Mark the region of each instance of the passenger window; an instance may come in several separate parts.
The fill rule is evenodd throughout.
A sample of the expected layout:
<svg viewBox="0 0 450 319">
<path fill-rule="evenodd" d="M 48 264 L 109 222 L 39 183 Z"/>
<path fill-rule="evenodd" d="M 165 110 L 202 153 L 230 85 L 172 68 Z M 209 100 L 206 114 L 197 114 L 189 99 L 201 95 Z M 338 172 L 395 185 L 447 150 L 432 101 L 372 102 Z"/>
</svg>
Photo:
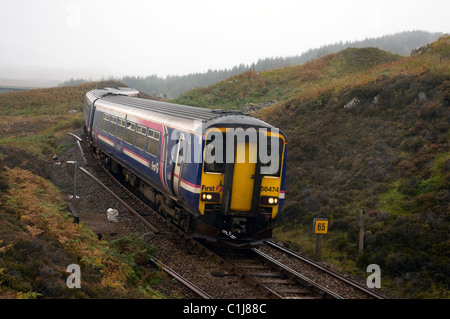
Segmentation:
<svg viewBox="0 0 450 319">
<path fill-rule="evenodd" d="M 125 124 L 126 124 L 125 120 L 122 119 L 118 119 L 117 128 L 117 138 L 123 140 L 125 132 Z"/>
<path fill-rule="evenodd" d="M 89 103 L 87 102 L 89 101 L 86 97 L 84 105 L 84 114 L 85 122 L 87 123 L 89 121 L 90 111 Z"/>
<path fill-rule="evenodd" d="M 136 137 L 135 146 L 140 149 L 143 150 L 144 150 L 145 145 L 146 135 L 147 128 L 139 125 L 137 127 L 136 133 Z"/>
<path fill-rule="evenodd" d="M 97 129 L 100 129 L 101 128 L 102 118 L 103 114 L 102 113 L 98 113 L 97 111 L 95 121 L 96 121 L 96 125 Z"/>
<path fill-rule="evenodd" d="M 148 131 L 147 139 L 147 143 L 146 152 L 156 157 L 158 154 L 159 150 L 160 132 L 150 129 Z"/>
<path fill-rule="evenodd" d="M 135 128 L 135 124 L 131 123 L 128 122 L 127 125 L 125 140 L 127 143 L 132 144 L 133 144 L 134 140 Z"/>
<path fill-rule="evenodd" d="M 109 133 L 113 136 L 115 136 L 116 132 L 115 133 L 116 129 L 117 119 L 116 117 L 111 117 L 109 127 Z"/>
<path fill-rule="evenodd" d="M 102 130 L 106 132 L 108 131 L 108 125 L 109 123 L 108 116 L 107 114 L 103 114 L 103 117 Z"/>
</svg>

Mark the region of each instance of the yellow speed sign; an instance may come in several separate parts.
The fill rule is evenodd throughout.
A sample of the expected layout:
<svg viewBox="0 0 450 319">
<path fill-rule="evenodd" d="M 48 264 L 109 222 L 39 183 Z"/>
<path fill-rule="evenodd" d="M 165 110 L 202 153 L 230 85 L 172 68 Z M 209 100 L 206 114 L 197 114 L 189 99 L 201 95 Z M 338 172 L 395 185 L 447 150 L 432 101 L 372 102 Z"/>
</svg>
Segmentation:
<svg viewBox="0 0 450 319">
<path fill-rule="evenodd" d="M 315 218 L 313 227 L 315 235 L 316 234 L 326 234 L 328 230 L 328 221 L 327 219 L 319 218 Z"/>
</svg>

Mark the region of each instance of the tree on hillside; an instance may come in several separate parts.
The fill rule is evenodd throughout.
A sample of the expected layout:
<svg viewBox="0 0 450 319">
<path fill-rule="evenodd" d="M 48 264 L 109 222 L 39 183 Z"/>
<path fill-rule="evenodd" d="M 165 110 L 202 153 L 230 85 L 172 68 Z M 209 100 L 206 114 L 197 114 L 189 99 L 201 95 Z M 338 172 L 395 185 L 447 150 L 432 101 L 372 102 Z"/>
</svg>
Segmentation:
<svg viewBox="0 0 450 319">
<path fill-rule="evenodd" d="M 365 47 L 377 47 L 383 50 L 402 55 L 409 55 L 413 49 L 434 41 L 440 37 L 443 33 L 432 33 L 421 31 L 408 31 L 391 35 L 387 35 L 376 38 L 367 38 L 361 41 L 347 42 L 341 42 L 322 46 L 318 48 L 308 50 L 300 55 L 284 57 L 271 57 L 259 60 L 251 66 L 249 65 L 241 64 L 230 69 L 218 70 L 209 69 L 206 73 L 194 73 L 180 76 L 176 75 L 170 75 L 165 78 L 161 78 L 155 75 L 151 75 L 146 77 L 136 76 L 126 76 L 117 80 L 129 86 L 155 97 L 164 97 L 165 95 L 174 98 L 196 87 L 205 87 L 242 73 L 252 68 L 255 72 L 268 71 L 285 67 L 302 64 L 308 61 L 319 58 L 332 53 L 335 53 L 347 48 L 352 47 L 360 48 Z M 63 86 L 76 85 L 87 82 L 81 79 L 71 79 L 63 83 Z"/>
</svg>

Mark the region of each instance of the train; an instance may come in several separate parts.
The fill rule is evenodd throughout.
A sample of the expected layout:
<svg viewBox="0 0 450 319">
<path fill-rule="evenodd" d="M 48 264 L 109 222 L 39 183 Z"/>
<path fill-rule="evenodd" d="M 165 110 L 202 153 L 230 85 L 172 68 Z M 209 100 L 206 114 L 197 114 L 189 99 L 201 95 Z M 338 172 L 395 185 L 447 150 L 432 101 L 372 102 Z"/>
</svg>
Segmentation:
<svg viewBox="0 0 450 319">
<path fill-rule="evenodd" d="M 132 88 L 122 87 L 110 87 L 91 90 L 85 94 L 84 109 L 85 130 L 91 150 L 101 164 L 120 177 L 132 188 L 151 202 L 160 213 L 194 238 L 220 246 L 243 248 L 257 246 L 272 238 L 273 223 L 282 208 L 285 197 L 285 183 L 287 140 L 285 134 L 275 127 L 240 111 L 204 108 L 165 102 L 140 97 L 140 92 Z"/>
</svg>

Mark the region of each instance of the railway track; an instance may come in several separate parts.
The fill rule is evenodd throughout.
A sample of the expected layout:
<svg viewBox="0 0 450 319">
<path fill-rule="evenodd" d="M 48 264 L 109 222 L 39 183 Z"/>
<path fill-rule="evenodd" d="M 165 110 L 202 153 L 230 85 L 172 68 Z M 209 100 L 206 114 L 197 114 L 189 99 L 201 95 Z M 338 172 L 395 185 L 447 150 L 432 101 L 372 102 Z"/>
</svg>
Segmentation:
<svg viewBox="0 0 450 319">
<path fill-rule="evenodd" d="M 337 272 L 333 271 L 310 259 L 271 241 L 267 241 L 262 247 L 236 253 L 229 251 L 222 254 L 224 258 L 238 269 L 267 287 L 279 298 L 288 299 L 384 299 L 388 298 L 373 290 L 361 285 Z"/>
<path fill-rule="evenodd" d="M 152 258 L 151 261 L 154 265 L 160 268 L 165 272 L 180 282 L 187 288 L 193 292 L 196 295 L 203 299 L 212 299 L 212 297 L 194 284 L 166 265 L 165 265 L 158 261 L 154 258 Z"/>
<path fill-rule="evenodd" d="M 97 175 L 101 175 L 100 173 L 106 174 L 110 180 L 103 182 L 83 167 L 79 167 L 80 171 L 96 182 L 101 187 L 109 193 L 113 197 L 148 229 L 153 237 L 160 233 L 159 229 L 158 229 L 145 218 L 142 216 L 148 216 L 151 214 L 157 218 L 157 214 L 155 211 L 143 202 L 127 189 L 112 175 L 105 169 L 100 166 L 101 170 L 99 169 L 96 170 Z M 193 283 L 160 261 L 152 257 L 151 261 L 155 266 L 161 269 L 186 287 L 196 295 L 204 299 L 213 299 L 210 295 L 198 287 Z M 160 223 L 153 219 L 153 223 L 157 224 L 161 227 Z M 133 208 L 137 206 L 138 211 Z"/>
<path fill-rule="evenodd" d="M 217 253 L 194 240 L 163 217 L 118 180 L 106 169 L 97 162 L 92 155 L 83 159 L 84 164 L 89 162 L 90 171 L 80 166 L 80 170 L 123 206 L 141 225 L 142 231 L 153 244 L 158 247 L 159 254 L 151 261 L 190 289 L 197 296 L 204 299 L 239 298 L 261 299 L 266 298 L 278 299 L 293 298 L 311 299 L 324 298 L 340 299 L 353 297 L 347 293 L 343 294 L 329 289 L 327 283 L 323 284 L 307 277 L 301 271 L 273 256 L 273 250 L 281 251 L 285 258 L 290 258 L 292 264 L 292 260 L 299 259 L 292 254 L 289 255 L 275 244 L 270 242 L 261 249 L 241 250 L 239 254 Z M 90 154 L 87 149 L 84 153 Z M 88 148 L 84 143 L 83 148 Z"/>
<path fill-rule="evenodd" d="M 257 298 L 263 298 L 268 296 L 267 291 L 261 292 L 256 287 L 260 285 L 247 277 L 243 274 L 235 271 L 232 266 L 228 265 L 220 258 L 172 224 L 125 186 L 96 160 L 90 153 L 87 145 L 83 144 L 86 160 L 90 169 L 79 167 L 80 171 L 96 183 L 103 190 L 129 212 L 139 225 L 133 224 L 133 231 L 140 230 L 146 237 L 148 241 L 158 247 L 158 255 L 154 257 L 153 262 L 191 290 L 198 296 L 205 299 L 216 298 Z M 217 276 L 217 271 L 230 274 L 226 276 Z M 229 291 L 223 289 L 230 286 Z"/>
<path fill-rule="evenodd" d="M 223 258 L 239 270 L 255 280 L 268 290 L 273 294 L 272 298 L 285 299 L 343 299 L 340 295 L 319 284 L 318 284 L 296 271 L 259 250 L 255 248 L 249 250 L 234 252 L 229 251 L 222 254 Z"/>
<path fill-rule="evenodd" d="M 341 274 L 327 268 L 313 260 L 297 253 L 272 241 L 267 241 L 265 248 L 266 253 L 271 253 L 281 257 L 280 259 L 291 267 L 300 271 L 310 273 L 310 278 L 314 278 L 315 282 L 323 282 L 329 287 L 334 287 L 339 290 L 344 298 L 355 298 L 386 299 L 386 297 L 370 288 L 361 285 Z"/>
<path fill-rule="evenodd" d="M 251 255 L 250 260 L 255 256 L 265 260 L 267 271 L 255 274 L 247 271 L 247 267 L 243 267 L 242 264 L 236 264 L 232 261 L 225 262 L 221 257 L 205 247 L 200 246 L 196 248 L 207 254 L 213 258 L 227 270 L 224 272 L 216 271 L 212 272 L 213 277 L 230 279 L 238 281 L 245 281 L 246 284 L 254 288 L 266 297 L 279 299 L 288 298 L 335 298 L 340 299 L 341 297 L 335 293 L 313 282 L 304 276 L 283 265 L 255 248 L 245 252 Z M 191 241 L 190 245 L 201 245 L 195 241 L 173 225 L 168 223 L 164 218 L 143 202 L 134 194 L 120 183 L 114 176 L 103 167 L 100 167 L 103 171 L 114 183 L 107 186 L 81 166 L 80 170 L 91 178 L 120 202 L 124 207 L 144 224 L 155 235 L 159 234 L 161 229 L 169 227 L 170 231 L 165 234 L 178 234 L 178 238 L 183 238 L 184 244 Z M 203 298 L 211 298 L 208 294 L 174 271 L 167 271 L 171 275 L 176 274 L 176 278 L 195 293 Z M 143 215 L 147 217 L 151 215 L 156 217 L 150 222 Z M 132 206 L 140 206 L 140 213 L 133 209 Z M 118 190 L 126 195 L 115 195 Z M 111 189 L 114 185 L 118 188 L 115 192 Z M 169 267 L 164 265 L 161 268 L 166 271 Z M 131 205 L 127 204 L 125 200 L 132 201 Z M 160 226 L 153 226 L 156 224 Z"/>
<path fill-rule="evenodd" d="M 106 174 L 109 180 L 113 182 L 112 184 L 107 181 L 104 183 L 84 168 L 80 167 L 81 171 L 96 182 L 100 186 L 113 196 L 117 200 L 153 234 L 153 239 L 158 235 L 171 241 L 180 246 L 188 246 L 190 251 L 212 260 L 222 267 L 216 268 L 211 272 L 212 277 L 216 278 L 222 284 L 237 283 L 241 283 L 258 291 L 258 297 L 262 297 L 277 298 L 279 297 L 268 289 L 230 264 L 226 262 L 216 254 L 193 239 L 165 219 L 158 213 L 143 202 L 138 197 L 125 187 L 109 172 L 104 167 L 100 166 L 101 170 L 97 170 L 97 175 Z M 182 283 L 197 295 L 205 299 L 213 298 L 206 292 L 191 282 L 173 269 L 154 258 L 152 262 L 159 267 Z M 132 207 L 138 206 L 142 209 L 136 210 Z"/>
</svg>

